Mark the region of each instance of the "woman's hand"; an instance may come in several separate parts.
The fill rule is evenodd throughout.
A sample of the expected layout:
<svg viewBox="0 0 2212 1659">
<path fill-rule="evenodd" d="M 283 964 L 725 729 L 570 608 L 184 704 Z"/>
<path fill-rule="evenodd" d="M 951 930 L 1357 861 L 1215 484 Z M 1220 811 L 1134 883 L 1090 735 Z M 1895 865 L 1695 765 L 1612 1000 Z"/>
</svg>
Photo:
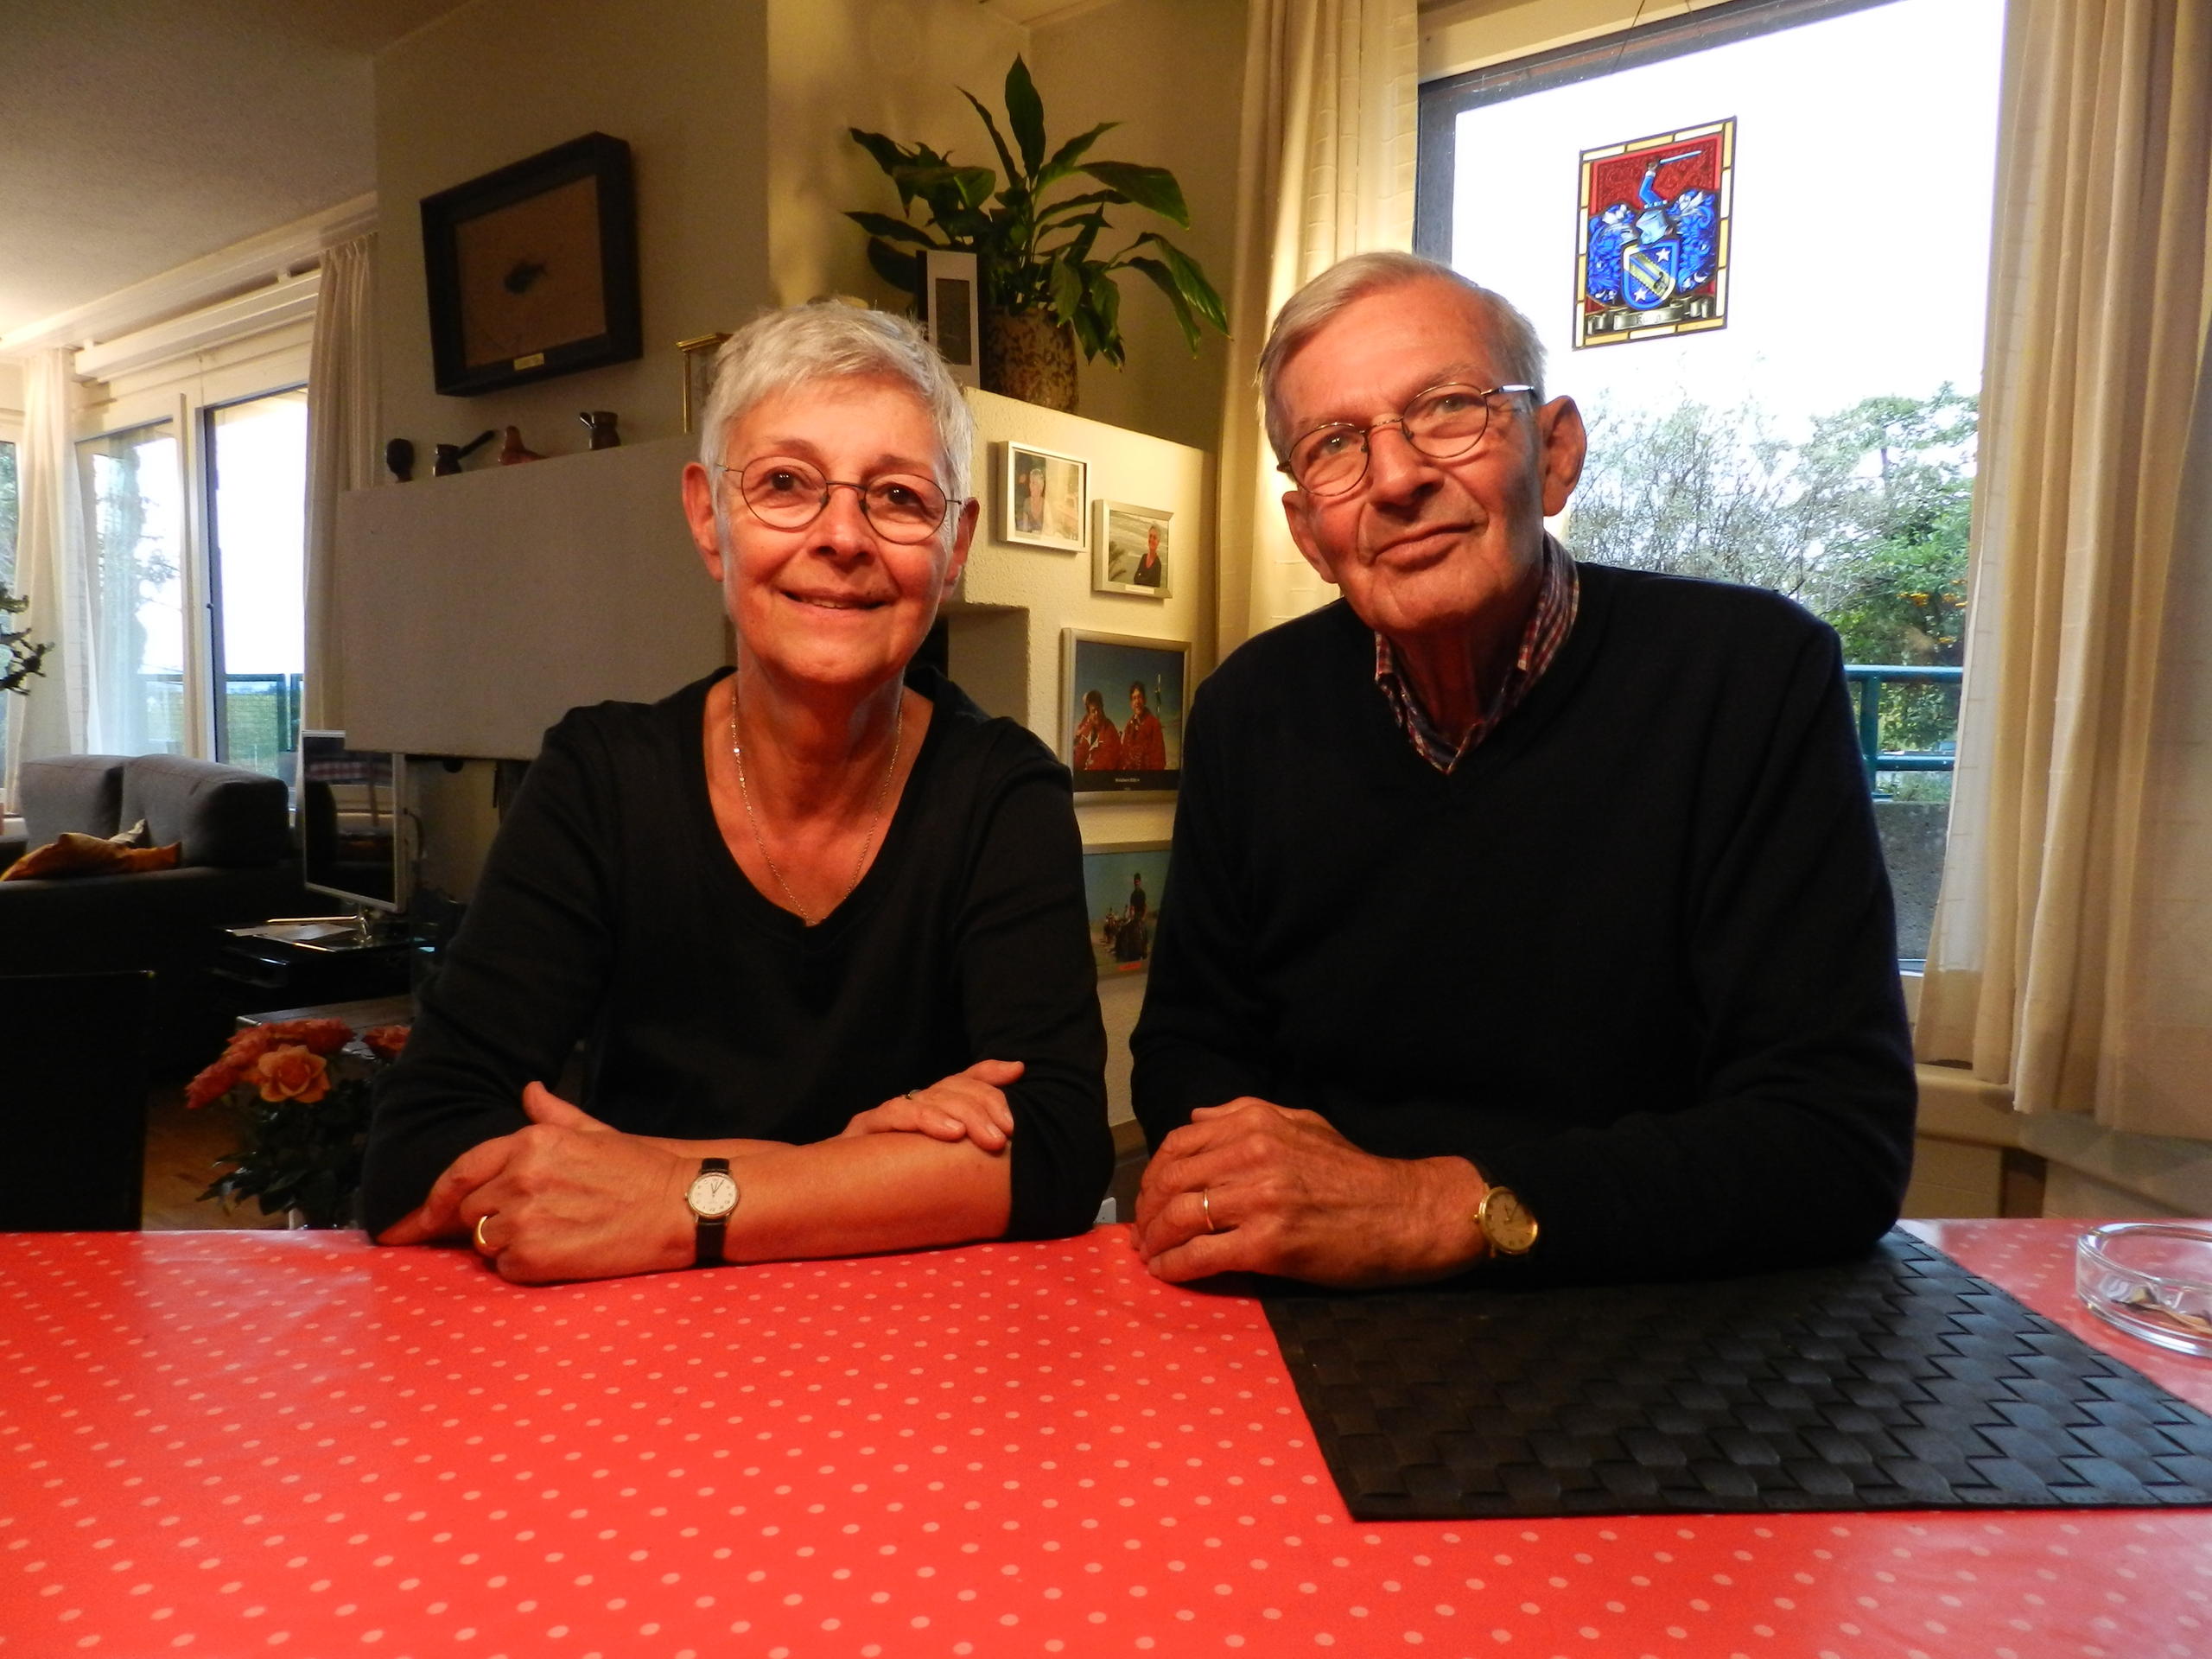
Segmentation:
<svg viewBox="0 0 2212 1659">
<path fill-rule="evenodd" d="M 887 1132 L 920 1133 L 947 1142 L 967 1139 L 986 1152 L 998 1152 L 1008 1144 L 1015 1122 L 1002 1090 L 1021 1077 L 1025 1069 L 1022 1062 L 983 1059 L 954 1075 L 854 1116 L 841 1135 L 845 1137 Z"/>
<path fill-rule="evenodd" d="M 522 1105 L 532 1122 L 523 1130 L 480 1144 L 455 1160 L 434 1185 L 424 1204 L 382 1235 L 383 1243 L 401 1245 L 464 1233 L 504 1277 L 520 1283 L 594 1279 L 688 1266 L 695 1251 L 695 1227 L 683 1196 L 696 1164 L 663 1142 L 617 1132 L 535 1083 L 524 1090 Z"/>
</svg>

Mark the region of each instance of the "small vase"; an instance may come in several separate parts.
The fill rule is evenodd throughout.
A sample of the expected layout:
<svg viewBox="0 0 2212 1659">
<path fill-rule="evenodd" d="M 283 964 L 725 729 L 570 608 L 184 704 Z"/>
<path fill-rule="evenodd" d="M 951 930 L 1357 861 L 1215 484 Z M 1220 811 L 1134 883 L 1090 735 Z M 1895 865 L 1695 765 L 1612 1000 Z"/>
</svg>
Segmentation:
<svg viewBox="0 0 2212 1659">
<path fill-rule="evenodd" d="M 981 315 L 981 377 L 984 389 L 1064 412 L 1075 412 L 1077 404 L 1076 340 L 1071 327 L 1056 323 L 1048 311 L 1032 309 L 1003 312 L 988 308 Z"/>
</svg>

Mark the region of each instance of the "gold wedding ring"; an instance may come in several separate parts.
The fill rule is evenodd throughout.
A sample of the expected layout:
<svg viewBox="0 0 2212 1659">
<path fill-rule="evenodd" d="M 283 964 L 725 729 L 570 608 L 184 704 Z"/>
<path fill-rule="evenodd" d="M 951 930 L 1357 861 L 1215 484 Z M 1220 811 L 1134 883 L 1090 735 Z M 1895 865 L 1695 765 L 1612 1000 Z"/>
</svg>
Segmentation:
<svg viewBox="0 0 2212 1659">
<path fill-rule="evenodd" d="M 493 1211 L 480 1217 L 474 1224 L 474 1236 L 476 1249 L 482 1254 L 494 1254 L 486 1237 L 485 1231 L 486 1224 L 498 1212 Z"/>
<path fill-rule="evenodd" d="M 1210 1189 L 1202 1189 L 1200 1193 L 1202 1213 L 1209 1234 L 1216 1233 L 1218 1230 L 1211 1215 L 1210 1198 Z"/>
</svg>

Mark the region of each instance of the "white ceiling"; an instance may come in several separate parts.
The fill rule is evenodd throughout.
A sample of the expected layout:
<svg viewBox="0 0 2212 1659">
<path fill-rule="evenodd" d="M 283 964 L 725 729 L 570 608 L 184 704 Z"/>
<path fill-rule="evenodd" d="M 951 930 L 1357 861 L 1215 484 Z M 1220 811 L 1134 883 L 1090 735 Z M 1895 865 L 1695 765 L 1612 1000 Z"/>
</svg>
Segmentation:
<svg viewBox="0 0 2212 1659">
<path fill-rule="evenodd" d="M 372 58 L 379 48 L 457 6 L 458 0 L 0 0 L 0 335 L 373 188 Z"/>
</svg>

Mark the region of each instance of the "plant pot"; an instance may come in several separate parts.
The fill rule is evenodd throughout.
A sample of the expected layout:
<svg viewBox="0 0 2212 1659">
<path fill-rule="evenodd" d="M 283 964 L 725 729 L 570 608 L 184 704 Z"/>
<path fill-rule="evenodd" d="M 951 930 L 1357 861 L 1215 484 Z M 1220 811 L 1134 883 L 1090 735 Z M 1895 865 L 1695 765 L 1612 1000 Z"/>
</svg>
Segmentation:
<svg viewBox="0 0 2212 1659">
<path fill-rule="evenodd" d="M 1071 327 L 1056 323 L 1049 312 L 1030 309 L 1004 312 L 986 308 L 981 315 L 981 375 L 983 389 L 1064 412 L 1075 412 L 1077 402 L 1076 342 Z"/>
</svg>

